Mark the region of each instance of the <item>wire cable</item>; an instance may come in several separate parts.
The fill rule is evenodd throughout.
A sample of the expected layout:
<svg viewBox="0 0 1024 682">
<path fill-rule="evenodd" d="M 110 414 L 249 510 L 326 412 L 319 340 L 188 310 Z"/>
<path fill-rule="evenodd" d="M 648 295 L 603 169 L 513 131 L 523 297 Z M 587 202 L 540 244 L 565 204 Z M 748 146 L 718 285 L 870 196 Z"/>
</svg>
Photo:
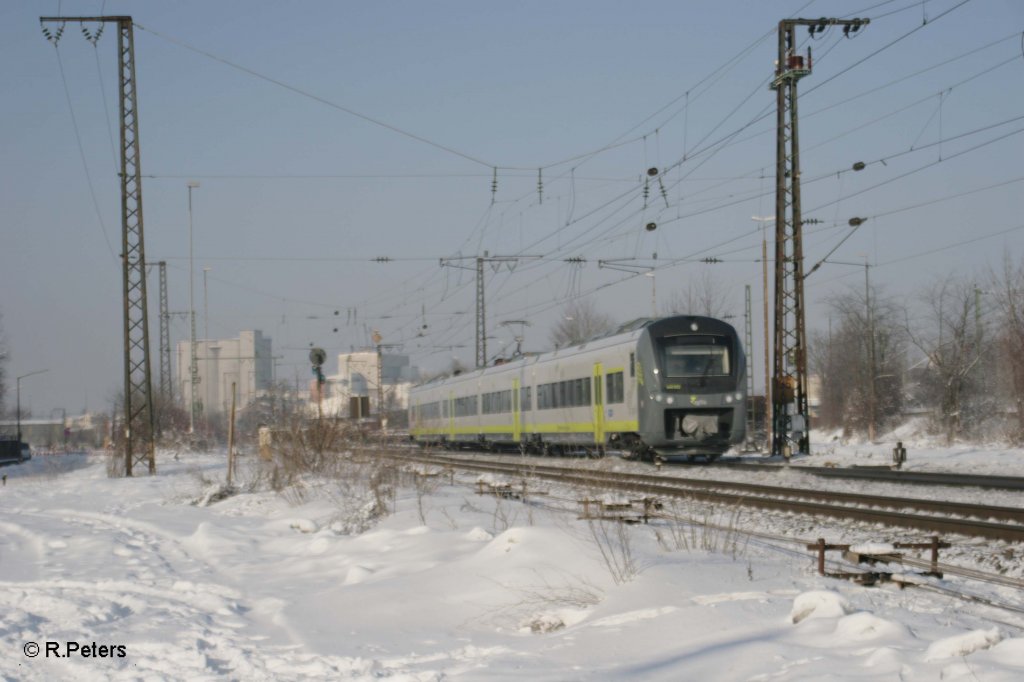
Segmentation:
<svg viewBox="0 0 1024 682">
<path fill-rule="evenodd" d="M 104 241 L 112 258 L 118 259 L 110 241 L 100 208 L 91 174 L 88 165 L 80 132 L 73 106 L 62 61 L 59 50 L 55 44 L 55 49 L 59 70 L 77 144 L 78 149 L 89 191 L 94 209 Z"/>
<path fill-rule="evenodd" d="M 178 46 L 201 55 L 259 79 L 355 117 L 398 134 L 491 169 L 496 165 L 441 143 L 429 139 L 327 99 L 275 78 L 263 74 L 180 40 L 170 37 L 137 23 L 133 22 L 137 28 Z"/>
</svg>

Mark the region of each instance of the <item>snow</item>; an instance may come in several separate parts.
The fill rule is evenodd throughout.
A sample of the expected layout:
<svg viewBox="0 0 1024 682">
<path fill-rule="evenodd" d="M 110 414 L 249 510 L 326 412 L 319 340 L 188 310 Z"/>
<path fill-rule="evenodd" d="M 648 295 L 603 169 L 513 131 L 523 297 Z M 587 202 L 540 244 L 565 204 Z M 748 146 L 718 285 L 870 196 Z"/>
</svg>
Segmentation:
<svg viewBox="0 0 1024 682">
<path fill-rule="evenodd" d="M 2 470 L 8 477 L 0 501 L 0 680 L 86 679 L 407 680 L 675 680 L 688 679 L 759 680 L 1015 680 L 1024 678 L 1024 615 L 928 591 L 932 583 L 958 590 L 964 582 L 929 580 L 923 587 L 867 587 L 817 576 L 813 554 L 758 541 L 732 541 L 724 530 L 677 529 L 686 549 L 675 549 L 664 521 L 628 527 L 577 520 L 578 506 L 564 490 L 525 502 L 477 494 L 473 476 L 417 483 L 411 476 L 374 490 L 356 468 L 336 477 L 308 478 L 281 493 L 268 490 L 245 458 L 234 489 L 224 485 L 224 457 L 219 453 L 161 455 L 156 476 L 109 480 L 102 456 L 45 456 Z M 1004 461 L 1024 461 L 1020 449 L 920 445 L 909 460 L 923 469 L 999 469 Z M 102 647 L 124 647 L 125 657 L 46 656 L 47 642 Z M 971 583 L 972 594 L 1022 607 L 1022 596 L 1011 589 Z M 625 579 L 608 564 L 627 558 L 634 566 Z M 878 551 L 890 541 L 863 537 L 856 544 Z M 45 649 L 37 658 L 24 655 L 30 641 Z M 835 444 L 835 452 L 873 446 Z"/>
</svg>

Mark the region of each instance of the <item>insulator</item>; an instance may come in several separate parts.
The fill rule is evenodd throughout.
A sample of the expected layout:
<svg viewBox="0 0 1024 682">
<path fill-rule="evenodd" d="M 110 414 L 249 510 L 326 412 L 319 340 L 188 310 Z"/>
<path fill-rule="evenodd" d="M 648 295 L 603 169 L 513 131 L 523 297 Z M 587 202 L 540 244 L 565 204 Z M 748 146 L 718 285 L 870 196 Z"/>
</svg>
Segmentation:
<svg viewBox="0 0 1024 682">
<path fill-rule="evenodd" d="M 648 201 L 650 191 L 649 184 L 647 180 L 645 180 L 643 191 L 644 206 L 646 209 L 647 203 L 647 199 Z"/>
<path fill-rule="evenodd" d="M 650 232 L 656 230 L 658 225 L 654 222 L 650 222 L 646 224 L 645 229 Z"/>
<path fill-rule="evenodd" d="M 659 176 L 658 181 L 661 196 L 664 201 L 667 209 L 669 206 L 669 202 L 667 198 L 667 192 L 665 187 L 661 178 Z"/>
<path fill-rule="evenodd" d="M 492 205 L 496 199 L 496 194 L 498 185 L 497 174 L 497 170 L 496 166 L 493 170 L 492 182 L 491 186 L 492 198 Z"/>
<path fill-rule="evenodd" d="M 652 167 L 647 170 L 647 175 L 653 177 L 658 175 L 659 171 L 656 167 Z"/>
<path fill-rule="evenodd" d="M 538 180 L 537 185 L 539 201 L 539 205 L 543 203 L 543 189 L 542 170 L 540 167 L 538 170 Z"/>
<path fill-rule="evenodd" d="M 42 32 L 48 41 L 52 43 L 56 46 L 61 38 L 65 28 L 65 24 L 61 24 L 56 30 L 55 32 L 51 32 L 46 26 L 41 24 L 41 28 Z"/>
</svg>

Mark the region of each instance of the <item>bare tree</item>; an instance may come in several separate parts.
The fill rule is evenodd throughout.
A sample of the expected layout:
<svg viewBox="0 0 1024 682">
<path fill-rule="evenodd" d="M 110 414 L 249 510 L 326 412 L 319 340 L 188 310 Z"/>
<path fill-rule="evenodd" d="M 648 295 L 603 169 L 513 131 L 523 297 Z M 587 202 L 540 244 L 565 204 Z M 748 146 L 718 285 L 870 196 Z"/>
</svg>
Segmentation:
<svg viewBox="0 0 1024 682">
<path fill-rule="evenodd" d="M 665 305 L 665 311 L 669 314 L 700 315 L 719 318 L 727 317 L 732 311 L 728 302 L 732 293 L 732 287 L 724 283 L 710 271 L 706 269 L 698 276 L 692 275 L 685 287 L 672 293 Z"/>
<path fill-rule="evenodd" d="M 557 347 L 562 347 L 579 344 L 595 336 L 612 331 L 615 327 L 614 321 L 608 316 L 598 311 L 592 302 L 585 300 L 572 300 L 563 311 L 562 319 L 557 322 L 550 335 L 550 340 Z"/>
<path fill-rule="evenodd" d="M 992 273 L 990 277 L 991 287 L 1001 319 L 998 333 L 998 343 L 1002 358 L 1006 362 L 999 365 L 1008 369 L 1010 387 L 1011 399 L 1016 409 L 1017 424 L 1013 438 L 1018 442 L 1024 441 L 1024 263 L 1015 263 L 1008 253 L 1004 258 L 1002 273 Z"/>
<path fill-rule="evenodd" d="M 846 434 L 860 430 L 873 439 L 878 428 L 892 424 L 902 411 L 905 358 L 905 335 L 902 330 L 899 308 L 891 298 L 873 289 L 862 292 L 855 290 L 834 297 L 829 303 L 832 312 L 828 332 L 818 332 L 812 335 L 810 350 L 811 369 L 820 379 L 821 390 L 819 412 L 820 423 L 825 426 L 842 427 Z"/>
<path fill-rule="evenodd" d="M 961 279 L 950 276 L 938 281 L 920 296 L 925 308 L 919 328 L 913 326 L 907 312 L 905 330 L 911 342 L 927 357 L 940 409 L 940 420 L 949 445 L 961 433 L 964 421 L 965 398 L 970 394 L 972 371 L 976 368 L 983 353 L 978 323 L 977 296 L 978 287 L 973 279 Z"/>
<path fill-rule="evenodd" d="M 458 375 L 466 371 L 466 367 L 462 361 L 456 357 L 452 357 L 447 367 L 436 371 L 427 371 L 421 369 L 419 373 L 418 382 L 425 383 L 441 378 Z"/>
</svg>

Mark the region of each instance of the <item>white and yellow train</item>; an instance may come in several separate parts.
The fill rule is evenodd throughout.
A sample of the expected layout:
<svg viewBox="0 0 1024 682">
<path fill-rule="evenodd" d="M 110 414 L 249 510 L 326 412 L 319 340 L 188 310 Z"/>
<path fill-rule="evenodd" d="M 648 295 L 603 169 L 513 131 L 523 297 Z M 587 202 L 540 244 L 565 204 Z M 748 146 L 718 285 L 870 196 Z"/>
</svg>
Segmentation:
<svg viewBox="0 0 1024 682">
<path fill-rule="evenodd" d="M 745 438 L 746 364 L 743 348 L 735 329 L 725 321 L 699 316 L 676 316 L 658 319 L 643 319 L 626 325 L 610 335 L 546 353 L 519 357 L 504 363 L 434 380 L 411 389 L 409 419 L 411 438 L 421 444 L 485 449 L 518 448 L 525 452 L 547 453 L 584 448 L 597 454 L 613 448 L 628 457 L 665 458 L 703 456 L 712 460 Z"/>
</svg>

